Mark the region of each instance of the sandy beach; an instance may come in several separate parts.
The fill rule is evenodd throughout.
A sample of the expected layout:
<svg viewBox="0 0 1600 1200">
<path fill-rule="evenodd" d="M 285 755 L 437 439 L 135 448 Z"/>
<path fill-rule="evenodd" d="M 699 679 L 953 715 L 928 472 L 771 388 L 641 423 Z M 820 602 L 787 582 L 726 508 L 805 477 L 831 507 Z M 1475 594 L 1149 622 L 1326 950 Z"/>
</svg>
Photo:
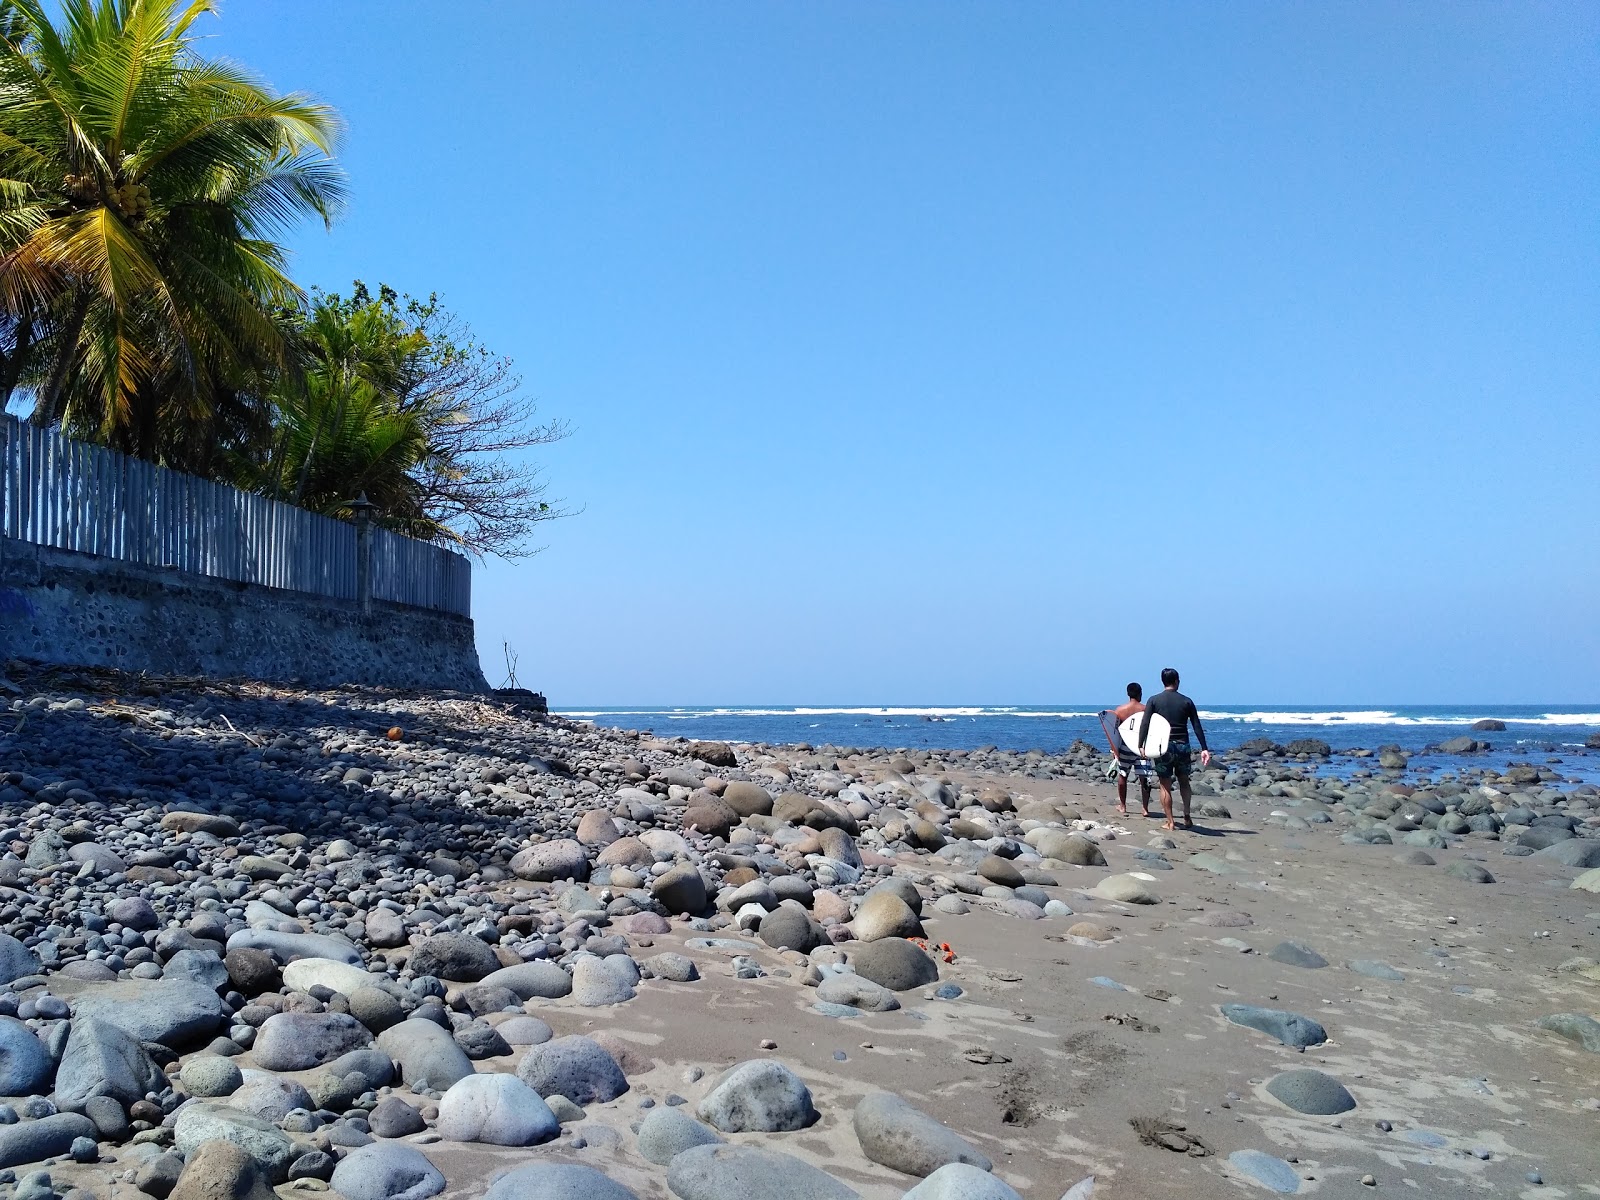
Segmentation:
<svg viewBox="0 0 1600 1200">
<path fill-rule="evenodd" d="M 1600 877 L 1583 865 L 1600 846 L 1592 792 L 1534 777 L 1443 788 L 1311 777 L 1315 763 L 1234 754 L 1203 775 L 1192 832 L 1118 811 L 1102 753 L 1085 746 L 1060 756 L 687 743 L 544 717 L 505 699 L 153 681 L 63 673 L 21 676 L 5 747 L 4 928 L 30 963 L 0 996 L 13 1028 L 47 1047 L 54 1079 L 12 1099 L 0 1157 L 19 1179 L 47 1169 L 56 1194 L 197 1196 L 173 1150 L 202 1115 L 247 1150 L 227 1186 L 397 1197 L 372 1154 L 409 1146 L 441 1174 L 446 1197 L 580 1195 L 601 1176 L 640 1198 L 733 1196 L 782 1177 L 786 1195 L 1060 1197 L 1090 1177 L 1099 1200 L 1263 1194 L 1572 1197 L 1598 1194 Z M 570 1039 L 592 1039 L 627 1083 L 617 1096 L 548 1104 L 560 1129 L 501 1146 L 460 1113 L 461 1074 L 508 1076 L 531 1095 Z M 134 1046 L 160 1074 L 141 1101 L 117 1100 L 122 1129 L 98 1106 L 91 1144 L 21 1159 L 29 1128 L 87 1107 L 62 1083 L 86 1025 L 139 1025 Z M 668 1109 L 714 1138 L 788 1158 L 651 1162 L 639 1130 Z M 729 1097 L 724 1071 L 756 1060 L 806 1092 L 797 1110 Z M 904 1167 L 968 1153 L 993 1165 L 982 1191 L 947 1170 L 925 1183 Z M 197 1021 L 162 1024 L 174 981 L 211 984 Z M 503 1172 L 556 1163 L 597 1171 L 575 1192 Z M 860 1118 L 887 1091 L 925 1118 L 890 1115 L 888 1136 Z M 428 1024 L 445 1045 L 422 1055 L 404 1040 Z M 84 1007 L 102 988 L 124 988 L 114 1006 Z M 274 1112 L 266 1094 L 309 1100 Z M 394 1077 L 361 1079 L 376 1058 Z"/>
</svg>

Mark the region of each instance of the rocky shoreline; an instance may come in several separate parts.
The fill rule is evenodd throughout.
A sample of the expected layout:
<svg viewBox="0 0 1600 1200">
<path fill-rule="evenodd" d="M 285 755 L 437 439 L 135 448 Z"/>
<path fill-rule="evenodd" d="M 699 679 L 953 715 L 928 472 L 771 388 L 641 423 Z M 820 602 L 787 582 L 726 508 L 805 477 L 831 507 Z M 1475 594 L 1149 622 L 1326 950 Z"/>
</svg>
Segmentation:
<svg viewBox="0 0 1600 1200">
<path fill-rule="evenodd" d="M 803 1197 L 1056 1198 L 1311 1192 L 1321 1187 L 1485 1186 L 1550 1198 L 1594 1186 L 1600 1003 L 1600 788 L 1568 783 L 1549 761 L 1424 778 L 1391 746 L 1345 776 L 1318 773 L 1333 748 L 1319 742 L 1241 746 L 1196 775 L 1196 834 L 1117 815 L 1102 750 L 1081 742 L 1062 754 L 689 743 L 571 722 L 510 698 L 291 689 L 26 669 L 12 664 L 15 698 L 0 718 L 0 1126 L 0 1183 L 19 1200 L 292 1196 L 332 1190 L 352 1200 Z"/>
</svg>

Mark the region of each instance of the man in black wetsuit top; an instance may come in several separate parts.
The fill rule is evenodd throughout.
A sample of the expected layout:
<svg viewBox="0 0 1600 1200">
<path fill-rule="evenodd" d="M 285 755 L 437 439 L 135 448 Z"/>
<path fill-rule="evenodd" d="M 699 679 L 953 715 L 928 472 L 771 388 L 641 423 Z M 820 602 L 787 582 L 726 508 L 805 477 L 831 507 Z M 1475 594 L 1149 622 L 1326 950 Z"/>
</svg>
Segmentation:
<svg viewBox="0 0 1600 1200">
<path fill-rule="evenodd" d="M 1178 691 L 1179 673 L 1170 667 L 1160 672 L 1164 690 L 1149 701 L 1140 726 L 1137 749 L 1142 750 L 1148 735 L 1151 713 L 1159 714 L 1169 723 L 1171 730 L 1167 752 L 1153 759 L 1166 818 L 1165 829 L 1174 830 L 1172 783 L 1176 776 L 1183 804 L 1184 828 L 1193 828 L 1190 813 L 1191 797 L 1191 754 L 1188 738 L 1188 726 L 1191 722 L 1201 749 L 1201 766 L 1209 765 L 1210 755 L 1202 725 L 1193 701 Z"/>
</svg>

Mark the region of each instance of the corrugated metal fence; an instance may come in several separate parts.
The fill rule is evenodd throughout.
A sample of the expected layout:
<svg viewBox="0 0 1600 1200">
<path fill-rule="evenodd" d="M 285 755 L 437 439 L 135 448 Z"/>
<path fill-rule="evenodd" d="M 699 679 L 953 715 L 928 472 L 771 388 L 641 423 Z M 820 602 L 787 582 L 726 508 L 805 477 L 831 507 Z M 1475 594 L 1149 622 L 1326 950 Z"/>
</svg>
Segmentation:
<svg viewBox="0 0 1600 1200">
<path fill-rule="evenodd" d="M 354 601 L 358 599 L 357 526 L 264 497 L 160 467 L 108 449 L 70 440 L 54 430 L 40 429 L 7 415 L 0 422 L 0 532 L 12 539 L 129 562 Z M 368 534 L 373 598 L 470 616 L 470 563 L 465 557 L 434 545 L 373 528 Z"/>
</svg>

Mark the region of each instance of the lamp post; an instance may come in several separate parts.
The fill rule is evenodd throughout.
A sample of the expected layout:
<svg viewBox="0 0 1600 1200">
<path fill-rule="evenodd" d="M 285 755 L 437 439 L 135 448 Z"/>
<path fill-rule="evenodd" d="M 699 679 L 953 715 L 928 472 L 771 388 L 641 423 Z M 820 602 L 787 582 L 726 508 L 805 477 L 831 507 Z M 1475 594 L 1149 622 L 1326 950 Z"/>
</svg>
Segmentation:
<svg viewBox="0 0 1600 1200">
<path fill-rule="evenodd" d="M 363 618 L 372 614 L 371 545 L 371 513 L 377 506 L 368 500 L 363 491 L 348 504 L 354 515 L 356 530 L 356 588 L 358 607 Z"/>
</svg>

